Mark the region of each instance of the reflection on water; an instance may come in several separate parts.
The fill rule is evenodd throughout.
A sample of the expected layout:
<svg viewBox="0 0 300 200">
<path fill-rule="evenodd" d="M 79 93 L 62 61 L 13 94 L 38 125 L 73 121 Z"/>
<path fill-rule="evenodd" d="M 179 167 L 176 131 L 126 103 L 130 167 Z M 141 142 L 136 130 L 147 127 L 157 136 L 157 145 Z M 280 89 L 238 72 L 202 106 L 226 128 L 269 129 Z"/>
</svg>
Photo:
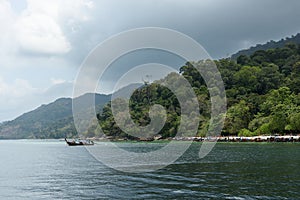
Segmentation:
<svg viewBox="0 0 300 200">
<path fill-rule="evenodd" d="M 300 144 L 266 144 L 248 143 L 217 144 L 213 151 L 204 159 L 198 159 L 198 153 L 201 143 L 194 143 L 188 151 L 175 163 L 165 168 L 155 172 L 140 174 L 132 174 L 116 171 L 105 166 L 93 158 L 84 147 L 67 147 L 64 142 L 31 140 L 33 141 L 0 141 L 0 199 L 94 199 L 98 198 L 109 199 L 158 199 L 162 198 L 179 199 L 203 199 L 207 198 L 226 199 L 297 199 L 300 195 L 300 174 L 299 170 L 300 160 Z M 163 145 L 158 143 L 149 145 L 142 143 L 121 143 L 122 148 L 134 151 L 145 151 L 145 148 L 156 149 Z M 99 146 L 105 143 L 98 143 Z"/>
</svg>

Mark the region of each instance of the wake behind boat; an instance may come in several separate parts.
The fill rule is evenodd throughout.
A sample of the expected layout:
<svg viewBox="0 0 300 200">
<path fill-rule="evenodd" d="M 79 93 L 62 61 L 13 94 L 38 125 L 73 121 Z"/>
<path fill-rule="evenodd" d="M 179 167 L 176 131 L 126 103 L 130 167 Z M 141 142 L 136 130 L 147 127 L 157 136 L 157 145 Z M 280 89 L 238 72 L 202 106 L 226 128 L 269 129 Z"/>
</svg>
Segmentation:
<svg viewBox="0 0 300 200">
<path fill-rule="evenodd" d="M 94 142 L 90 140 L 86 140 L 78 139 L 67 140 L 67 138 L 65 138 L 66 143 L 70 146 L 77 146 L 90 145 L 94 145 Z"/>
</svg>

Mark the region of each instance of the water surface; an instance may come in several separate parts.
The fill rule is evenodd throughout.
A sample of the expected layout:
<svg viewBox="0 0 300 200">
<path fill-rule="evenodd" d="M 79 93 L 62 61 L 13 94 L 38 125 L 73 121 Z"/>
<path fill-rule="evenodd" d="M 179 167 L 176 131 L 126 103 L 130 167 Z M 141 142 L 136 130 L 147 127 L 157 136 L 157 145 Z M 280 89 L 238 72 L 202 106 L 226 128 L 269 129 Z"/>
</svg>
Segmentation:
<svg viewBox="0 0 300 200">
<path fill-rule="evenodd" d="M 210 154 L 202 160 L 197 157 L 201 143 L 193 143 L 190 149 L 175 163 L 161 170 L 149 173 L 135 174 L 120 172 L 107 167 L 92 157 L 84 147 L 70 147 L 59 141 L 21 140 L 13 141 L 0 141 L 0 199 L 162 199 L 250 199 L 299 199 L 300 193 L 300 144 L 292 143 L 267 143 L 218 143 Z M 161 143 L 119 143 L 122 148 L 137 152 L 142 151 L 156 149 L 164 145 Z M 104 145 L 104 142 L 97 145 Z"/>
</svg>

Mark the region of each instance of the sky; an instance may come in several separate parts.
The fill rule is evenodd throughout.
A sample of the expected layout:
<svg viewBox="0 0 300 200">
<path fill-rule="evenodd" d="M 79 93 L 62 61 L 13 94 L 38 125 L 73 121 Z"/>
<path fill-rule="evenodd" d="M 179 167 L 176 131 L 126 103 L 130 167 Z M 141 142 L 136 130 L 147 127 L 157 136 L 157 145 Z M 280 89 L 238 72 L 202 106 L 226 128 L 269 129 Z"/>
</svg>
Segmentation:
<svg viewBox="0 0 300 200">
<path fill-rule="evenodd" d="M 84 60 L 97 45 L 110 37 L 121 32 L 135 28 L 150 27 L 158 27 L 167 28 L 182 32 L 195 40 L 203 46 L 212 58 L 216 59 L 229 56 L 241 49 L 247 48 L 258 43 L 264 43 L 270 40 L 278 40 L 300 32 L 300 0 L 250 0 L 246 1 L 234 0 L 100 0 L 0 0 L 0 121 L 10 120 L 43 104 L 48 103 L 60 97 L 72 97 L 73 83 Z M 150 52 L 135 55 L 135 60 L 128 57 L 111 68 L 110 73 L 98 88 L 100 93 L 111 93 L 113 88 L 111 82 L 120 71 L 130 68 L 135 62 L 141 64 L 152 61 L 151 58 L 157 61 L 165 60 L 167 65 L 176 65 L 181 64 L 182 60 L 175 58 L 171 59 L 168 55 L 159 57 L 160 52 Z"/>
</svg>

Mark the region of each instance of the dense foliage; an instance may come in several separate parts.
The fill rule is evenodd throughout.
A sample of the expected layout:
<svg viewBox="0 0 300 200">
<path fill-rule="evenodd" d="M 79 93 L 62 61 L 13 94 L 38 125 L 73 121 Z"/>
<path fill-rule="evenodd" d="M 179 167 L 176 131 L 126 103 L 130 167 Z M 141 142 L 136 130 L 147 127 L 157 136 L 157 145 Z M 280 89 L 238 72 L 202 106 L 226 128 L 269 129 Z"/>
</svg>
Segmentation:
<svg viewBox="0 0 300 200">
<path fill-rule="evenodd" d="M 221 74 L 226 88 L 227 104 L 227 113 L 225 121 L 225 125 L 222 132 L 223 135 L 234 135 L 249 136 L 265 134 L 282 134 L 299 133 L 300 127 L 300 45 L 289 43 L 284 46 L 285 47 L 272 49 L 255 51 L 251 56 L 243 55 L 239 56 L 236 61 L 229 59 L 222 59 L 215 62 Z M 165 107 L 167 111 L 167 117 L 165 125 L 159 133 L 164 138 L 175 136 L 181 118 L 180 107 L 175 95 L 167 88 L 159 84 L 167 80 L 176 80 L 175 73 L 171 73 L 164 79 L 142 87 L 136 90 L 131 97 L 129 103 L 131 117 L 135 123 L 141 126 L 146 126 L 150 121 L 149 114 L 149 107 L 155 104 L 159 104 Z M 198 135 L 205 135 L 209 126 L 210 112 L 210 95 L 203 79 L 191 63 L 188 63 L 180 68 L 179 74 L 189 81 L 197 96 L 201 115 L 199 121 Z M 99 124 L 106 135 L 116 137 L 130 137 L 123 132 L 115 122 L 109 102 L 104 108 L 102 113 L 98 115 Z M 88 135 L 93 135 L 95 130 L 91 130 Z M 114 100 L 122 102 L 121 98 Z"/>
</svg>

